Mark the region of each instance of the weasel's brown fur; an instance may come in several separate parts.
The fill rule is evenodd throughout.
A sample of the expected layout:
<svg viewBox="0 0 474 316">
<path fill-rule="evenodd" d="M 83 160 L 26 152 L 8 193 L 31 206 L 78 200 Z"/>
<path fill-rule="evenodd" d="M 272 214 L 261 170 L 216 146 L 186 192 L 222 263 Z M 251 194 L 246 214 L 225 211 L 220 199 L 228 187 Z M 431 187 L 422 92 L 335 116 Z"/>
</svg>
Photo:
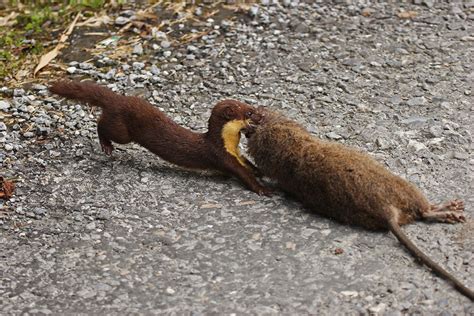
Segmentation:
<svg viewBox="0 0 474 316">
<path fill-rule="evenodd" d="M 263 174 L 276 180 L 281 188 L 294 196 L 312 210 L 316 212 L 344 223 L 357 225 L 370 229 L 389 229 L 409 251 L 439 275 L 451 281 L 461 293 L 474 300 L 474 293 L 453 276 L 420 251 L 399 227 L 420 219 L 441 221 L 450 223 L 466 221 L 462 212 L 464 208 L 462 201 L 455 200 L 439 206 L 431 205 L 425 197 L 414 185 L 395 175 L 367 155 L 339 144 L 323 141 L 312 136 L 302 127 L 296 123 L 268 110 L 260 109 L 264 117 L 258 126 L 248 132 L 249 139 L 248 144 L 249 152 Z"/>
<path fill-rule="evenodd" d="M 253 191 L 259 194 L 269 194 L 269 190 L 259 184 L 253 173 L 254 167 L 250 162 L 241 155 L 235 143 L 239 142 L 241 129 L 245 128 L 251 121 L 260 119 L 254 108 L 247 104 L 234 100 L 225 100 L 220 102 L 213 108 L 208 124 L 208 133 L 196 133 L 180 126 L 155 107 L 142 98 L 121 95 L 114 92 L 109 89 L 90 82 L 57 81 L 48 89 L 52 92 L 67 98 L 76 100 L 102 108 L 102 113 L 98 121 L 98 136 L 103 151 L 109 156 L 113 150 L 112 142 L 123 144 L 135 142 L 141 145 L 165 160 L 180 166 L 195 169 L 215 169 L 236 176 Z"/>
</svg>

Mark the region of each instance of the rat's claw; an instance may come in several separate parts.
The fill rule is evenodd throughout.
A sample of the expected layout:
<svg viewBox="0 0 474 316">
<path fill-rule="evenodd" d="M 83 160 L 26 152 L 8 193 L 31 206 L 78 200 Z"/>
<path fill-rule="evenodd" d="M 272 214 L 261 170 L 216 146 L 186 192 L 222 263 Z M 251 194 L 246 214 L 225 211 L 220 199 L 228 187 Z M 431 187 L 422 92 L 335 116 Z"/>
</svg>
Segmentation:
<svg viewBox="0 0 474 316">
<path fill-rule="evenodd" d="M 262 187 L 262 188 L 258 190 L 257 194 L 261 195 L 260 196 L 264 195 L 268 197 L 271 197 L 273 194 L 274 193 L 273 190 L 270 189 L 265 187 Z"/>
</svg>

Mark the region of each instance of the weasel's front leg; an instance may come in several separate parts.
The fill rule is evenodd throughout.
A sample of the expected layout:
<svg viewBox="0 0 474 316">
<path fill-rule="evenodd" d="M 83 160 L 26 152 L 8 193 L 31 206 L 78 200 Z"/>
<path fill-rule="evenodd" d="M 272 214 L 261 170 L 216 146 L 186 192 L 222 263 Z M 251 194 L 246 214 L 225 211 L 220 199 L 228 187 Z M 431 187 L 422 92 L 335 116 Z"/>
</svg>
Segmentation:
<svg viewBox="0 0 474 316">
<path fill-rule="evenodd" d="M 261 171 L 249 160 L 245 157 L 243 157 L 245 163 L 248 167 L 253 173 L 256 177 L 262 177 L 263 175 Z"/>
<path fill-rule="evenodd" d="M 272 192 L 269 188 L 267 188 L 259 183 L 250 169 L 246 168 L 233 157 L 226 160 L 224 164 L 225 170 L 229 173 L 235 176 L 241 180 L 247 187 L 257 194 L 262 195 L 271 196 Z"/>
</svg>

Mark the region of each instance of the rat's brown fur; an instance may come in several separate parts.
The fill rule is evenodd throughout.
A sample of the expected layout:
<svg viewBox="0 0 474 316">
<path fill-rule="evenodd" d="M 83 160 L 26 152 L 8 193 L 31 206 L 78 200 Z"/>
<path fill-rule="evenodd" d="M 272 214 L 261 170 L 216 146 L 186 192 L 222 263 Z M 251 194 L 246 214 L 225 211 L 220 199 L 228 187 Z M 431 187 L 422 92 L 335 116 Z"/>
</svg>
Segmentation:
<svg viewBox="0 0 474 316">
<path fill-rule="evenodd" d="M 440 206 L 431 205 L 425 197 L 414 185 L 395 175 L 367 155 L 339 144 L 322 141 L 312 136 L 302 127 L 296 123 L 268 110 L 259 109 L 264 117 L 258 126 L 248 133 L 249 139 L 248 144 L 249 152 L 263 174 L 276 180 L 281 188 L 294 196 L 312 210 L 316 212 L 344 223 L 357 225 L 370 229 L 388 229 L 418 258 L 441 276 L 453 282 L 457 289 L 473 301 L 474 293 L 419 250 L 400 229 L 401 225 L 407 224 L 419 219 L 435 220 L 453 223 L 465 221 L 463 214 L 463 203 L 459 201 L 452 201 Z"/>
<path fill-rule="evenodd" d="M 98 135 L 102 149 L 106 154 L 111 155 L 113 148 L 112 142 L 123 144 L 135 142 L 141 145 L 165 160 L 180 166 L 195 169 L 213 169 L 236 176 L 253 191 L 259 194 L 269 194 L 269 190 L 259 184 L 252 171 L 256 168 L 242 156 L 234 143 L 240 139 L 240 130 L 248 125 L 250 121 L 260 119 L 254 108 L 247 104 L 234 100 L 225 100 L 218 103 L 212 110 L 208 125 L 208 133 L 196 133 L 180 126 L 155 107 L 142 98 L 121 95 L 114 92 L 109 89 L 90 82 L 57 81 L 48 90 L 61 96 L 91 104 L 102 108 L 102 113 L 98 121 Z"/>
</svg>

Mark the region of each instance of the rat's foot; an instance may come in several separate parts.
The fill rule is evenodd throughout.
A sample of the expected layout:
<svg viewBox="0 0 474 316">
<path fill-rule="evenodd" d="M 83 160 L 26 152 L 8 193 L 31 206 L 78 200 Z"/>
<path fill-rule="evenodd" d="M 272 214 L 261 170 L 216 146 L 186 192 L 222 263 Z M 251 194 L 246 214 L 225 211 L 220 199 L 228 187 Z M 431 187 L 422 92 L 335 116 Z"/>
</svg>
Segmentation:
<svg viewBox="0 0 474 316">
<path fill-rule="evenodd" d="M 261 187 L 256 193 L 261 196 L 264 195 L 268 197 L 271 197 L 273 194 L 274 193 L 273 190 L 266 187 Z"/>
<path fill-rule="evenodd" d="M 422 214 L 423 219 L 433 221 L 448 223 L 452 223 L 465 222 L 466 220 L 465 216 L 459 211 L 458 210 L 454 211 L 441 211 L 437 210 L 439 211 L 429 211 L 425 213 Z"/>
<path fill-rule="evenodd" d="M 430 209 L 430 212 L 463 212 L 464 210 L 464 202 L 461 200 L 458 199 L 454 200 L 448 201 L 439 205 L 432 205 Z"/>
<path fill-rule="evenodd" d="M 102 150 L 105 154 L 109 156 L 111 155 L 114 148 L 111 142 L 110 141 L 100 140 L 100 143 Z"/>
</svg>

